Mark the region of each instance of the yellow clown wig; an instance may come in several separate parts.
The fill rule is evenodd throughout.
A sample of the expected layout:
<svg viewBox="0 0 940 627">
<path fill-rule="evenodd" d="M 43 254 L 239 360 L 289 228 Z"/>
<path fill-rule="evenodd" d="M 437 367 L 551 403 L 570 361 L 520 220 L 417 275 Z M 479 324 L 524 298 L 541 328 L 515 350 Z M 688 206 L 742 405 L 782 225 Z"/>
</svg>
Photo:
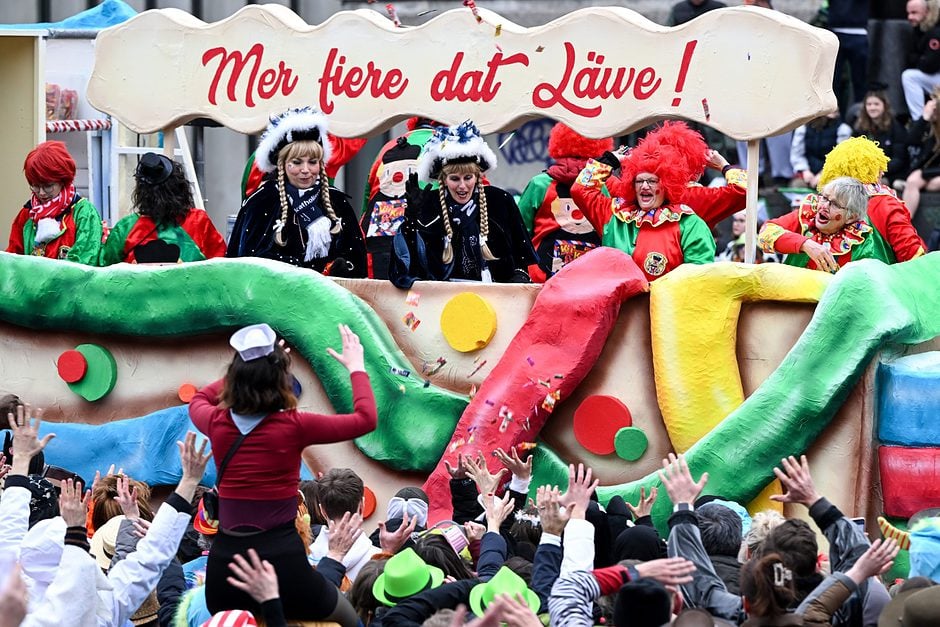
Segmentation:
<svg viewBox="0 0 940 627">
<path fill-rule="evenodd" d="M 882 173 L 886 171 L 889 159 L 877 143 L 865 137 L 855 137 L 840 143 L 827 154 L 823 168 L 820 174 L 817 189 L 821 190 L 826 185 L 836 178 L 846 176 L 855 178 L 866 184 L 879 183 Z"/>
</svg>

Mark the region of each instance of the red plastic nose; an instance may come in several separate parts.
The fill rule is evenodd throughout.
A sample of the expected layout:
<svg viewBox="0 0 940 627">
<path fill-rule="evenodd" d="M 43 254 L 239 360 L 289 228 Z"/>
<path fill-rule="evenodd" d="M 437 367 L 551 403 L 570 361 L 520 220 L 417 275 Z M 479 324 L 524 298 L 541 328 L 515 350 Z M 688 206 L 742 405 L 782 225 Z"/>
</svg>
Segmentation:
<svg viewBox="0 0 940 627">
<path fill-rule="evenodd" d="M 392 177 L 392 181 L 395 183 L 399 183 L 403 181 L 404 179 L 404 174 L 401 172 L 395 172 Z"/>
<path fill-rule="evenodd" d="M 575 209 L 571 211 L 571 217 L 575 220 L 581 220 L 585 217 L 584 216 L 583 212 L 579 209 Z"/>
</svg>

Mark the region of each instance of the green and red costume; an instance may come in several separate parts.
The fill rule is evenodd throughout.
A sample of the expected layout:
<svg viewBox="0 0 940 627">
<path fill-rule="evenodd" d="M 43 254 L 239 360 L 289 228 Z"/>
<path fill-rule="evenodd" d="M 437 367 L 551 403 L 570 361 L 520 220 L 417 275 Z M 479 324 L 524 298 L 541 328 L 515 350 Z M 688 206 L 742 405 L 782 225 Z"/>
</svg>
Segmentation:
<svg viewBox="0 0 940 627">
<path fill-rule="evenodd" d="M 12 225 L 9 242 L 6 252 L 42 256 L 54 259 L 61 259 L 92 266 L 98 266 L 102 236 L 102 221 L 97 209 L 85 198 L 74 192 L 71 200 L 62 211 L 52 217 L 58 221 L 61 231 L 55 238 L 43 243 L 36 243 L 37 221 L 30 217 L 31 203 L 27 202 L 16 216 Z"/>
<path fill-rule="evenodd" d="M 185 262 L 200 261 L 210 258 L 224 256 L 226 251 L 225 241 L 214 226 L 205 211 L 192 208 L 179 224 L 158 225 L 150 217 L 133 214 L 120 219 L 111 230 L 101 254 L 101 265 L 109 265 L 121 262 L 136 263 L 135 251 L 137 247 L 158 239 L 178 247 L 180 252 L 180 261 Z"/>
<path fill-rule="evenodd" d="M 651 211 L 644 210 L 620 197 L 609 198 L 603 194 L 603 187 L 612 170 L 610 166 L 592 159 L 588 162 L 571 188 L 572 198 L 585 213 L 596 231 L 601 234 L 603 245 L 620 249 L 631 256 L 650 281 L 657 279 L 684 263 L 704 264 L 714 261 L 716 245 L 709 227 L 688 205 L 668 202 Z"/>
<path fill-rule="evenodd" d="M 817 270 L 816 263 L 800 250 L 808 239 L 827 246 L 840 267 L 851 261 L 868 258 L 877 259 L 889 264 L 912 259 L 925 253 L 926 246 L 912 225 L 910 215 L 905 205 L 897 197 L 893 190 L 881 184 L 870 184 L 865 186 L 869 196 L 867 219 L 846 224 L 839 232 L 829 235 L 820 232 L 815 228 L 818 194 L 808 194 L 799 208 L 779 218 L 768 220 L 762 228 L 758 238 L 761 248 L 766 252 L 786 253 L 785 264 Z"/>
</svg>

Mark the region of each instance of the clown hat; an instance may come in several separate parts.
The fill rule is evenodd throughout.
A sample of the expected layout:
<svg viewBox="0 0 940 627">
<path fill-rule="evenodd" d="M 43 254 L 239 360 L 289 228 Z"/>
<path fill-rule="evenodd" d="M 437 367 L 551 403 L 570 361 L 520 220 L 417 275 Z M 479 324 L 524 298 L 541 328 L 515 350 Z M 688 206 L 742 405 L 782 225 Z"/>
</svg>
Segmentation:
<svg viewBox="0 0 940 627">
<path fill-rule="evenodd" d="M 563 158 L 578 158 L 585 159 L 598 157 L 606 151 L 612 151 L 614 145 L 613 138 L 591 139 L 579 134 L 564 123 L 558 122 L 552 129 L 549 136 L 548 151 L 549 156 L 556 160 Z"/>
<path fill-rule="evenodd" d="M 331 149 L 327 134 L 327 121 L 325 115 L 313 108 L 308 106 L 301 108 L 292 108 L 281 114 L 272 117 L 268 126 L 261 138 L 256 153 L 255 164 L 263 173 L 271 172 L 276 168 L 278 153 L 287 145 L 295 141 L 311 140 L 319 143 L 323 151 L 322 163 L 324 167 L 329 161 Z"/>
<path fill-rule="evenodd" d="M 483 172 L 497 168 L 497 157 L 486 143 L 476 126 L 469 120 L 457 126 L 441 127 L 436 129 L 433 135 L 425 145 L 418 162 L 418 174 L 420 180 L 431 181 L 438 178 L 445 165 L 457 163 L 477 163 Z"/>
</svg>

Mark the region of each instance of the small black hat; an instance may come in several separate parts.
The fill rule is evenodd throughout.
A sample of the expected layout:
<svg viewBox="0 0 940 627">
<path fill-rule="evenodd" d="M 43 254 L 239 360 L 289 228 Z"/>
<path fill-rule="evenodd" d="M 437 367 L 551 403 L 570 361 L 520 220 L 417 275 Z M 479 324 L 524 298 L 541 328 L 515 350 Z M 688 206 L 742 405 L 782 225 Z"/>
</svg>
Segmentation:
<svg viewBox="0 0 940 627">
<path fill-rule="evenodd" d="M 139 181 L 152 185 L 157 185 L 166 181 L 172 174 L 174 167 L 174 162 L 164 155 L 152 152 L 148 152 L 142 156 L 137 166 L 135 174 L 135 178 Z"/>
<path fill-rule="evenodd" d="M 392 163 L 405 160 L 417 160 L 421 151 L 421 146 L 409 143 L 406 136 L 397 138 L 396 145 L 392 147 L 383 154 L 381 160 L 383 164 Z"/>
</svg>

